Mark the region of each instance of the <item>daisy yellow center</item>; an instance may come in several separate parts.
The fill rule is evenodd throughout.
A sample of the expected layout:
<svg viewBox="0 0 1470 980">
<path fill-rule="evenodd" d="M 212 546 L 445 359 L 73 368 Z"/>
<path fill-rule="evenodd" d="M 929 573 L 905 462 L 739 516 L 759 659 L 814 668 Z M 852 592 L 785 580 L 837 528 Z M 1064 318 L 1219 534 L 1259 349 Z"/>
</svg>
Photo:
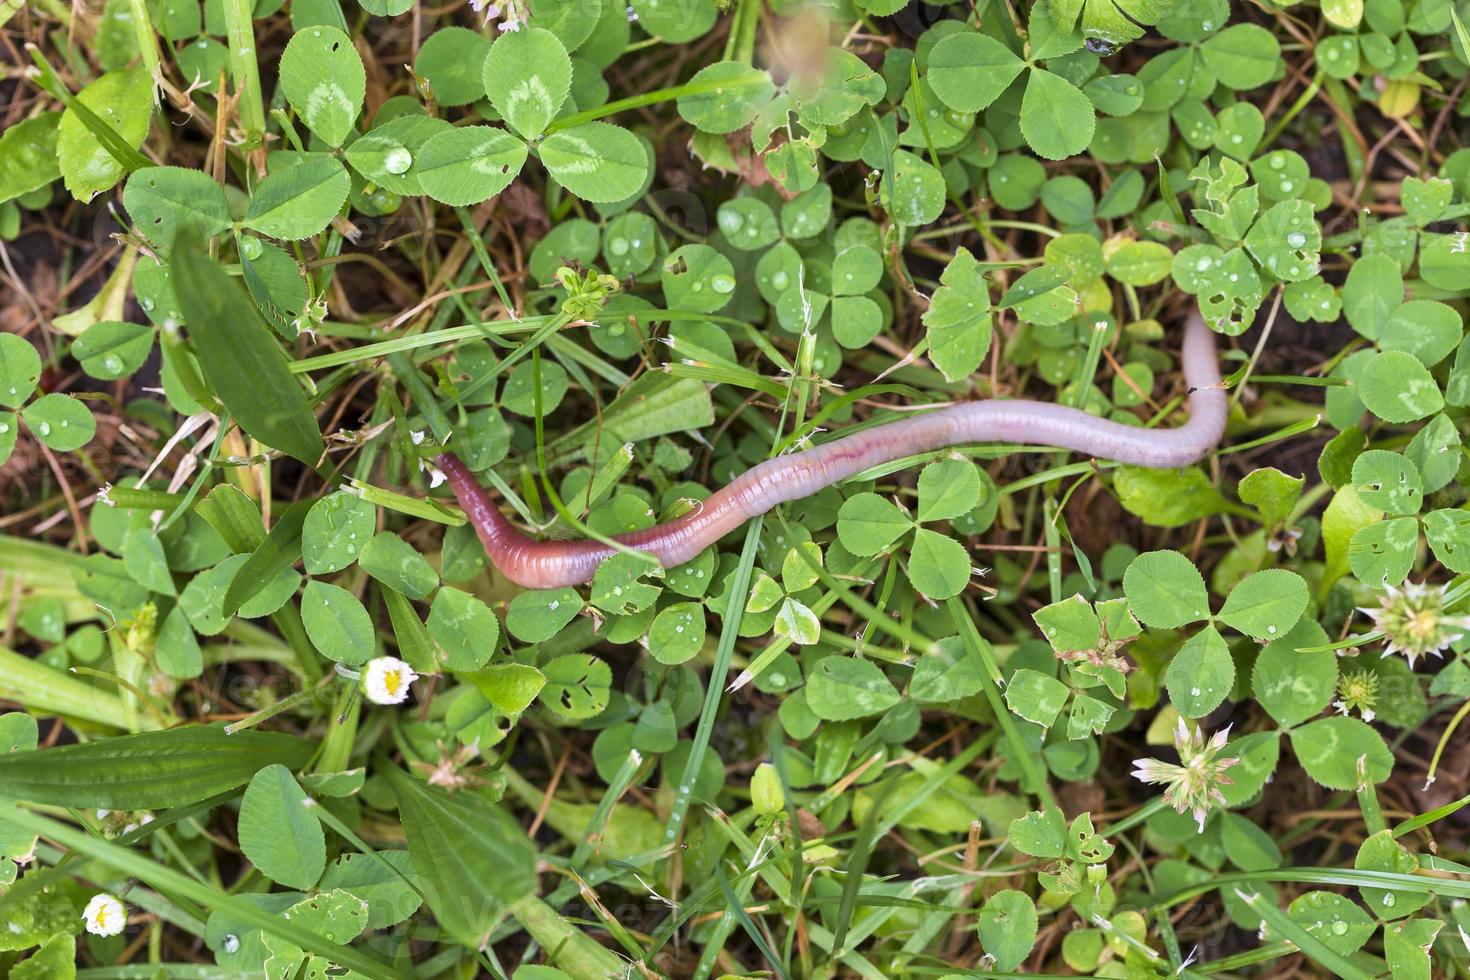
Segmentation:
<svg viewBox="0 0 1470 980">
<path fill-rule="evenodd" d="M 403 680 L 402 672 L 396 668 L 385 670 L 383 677 L 383 683 L 385 691 L 392 696 L 396 696 L 399 692 L 402 686 Z"/>
</svg>

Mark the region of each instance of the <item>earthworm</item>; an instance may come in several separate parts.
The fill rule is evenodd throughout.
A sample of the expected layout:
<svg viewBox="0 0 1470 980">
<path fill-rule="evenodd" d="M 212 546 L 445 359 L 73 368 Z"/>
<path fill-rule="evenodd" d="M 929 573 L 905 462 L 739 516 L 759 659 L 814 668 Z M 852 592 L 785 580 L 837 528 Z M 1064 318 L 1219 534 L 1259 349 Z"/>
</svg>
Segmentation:
<svg viewBox="0 0 1470 980">
<path fill-rule="evenodd" d="M 1184 378 L 1189 386 L 1189 420 L 1180 427 L 1160 430 L 1110 421 L 1070 407 L 1028 400 L 980 400 L 919 413 L 756 464 L 689 513 L 670 522 L 615 537 L 624 545 L 649 553 L 668 569 L 686 562 L 750 519 L 782 503 L 803 498 L 879 464 L 948 446 L 994 441 L 1052 446 L 1122 463 L 1161 469 L 1188 465 L 1202 458 L 1220 440 L 1226 424 L 1227 396 L 1220 384 L 1214 335 L 1198 312 L 1193 312 L 1185 326 L 1181 357 Z M 548 589 L 587 583 L 614 548 L 593 540 L 537 542 L 513 528 L 459 457 L 447 452 L 436 459 L 466 516 L 476 529 L 492 563 L 508 580 L 530 589 Z"/>
</svg>

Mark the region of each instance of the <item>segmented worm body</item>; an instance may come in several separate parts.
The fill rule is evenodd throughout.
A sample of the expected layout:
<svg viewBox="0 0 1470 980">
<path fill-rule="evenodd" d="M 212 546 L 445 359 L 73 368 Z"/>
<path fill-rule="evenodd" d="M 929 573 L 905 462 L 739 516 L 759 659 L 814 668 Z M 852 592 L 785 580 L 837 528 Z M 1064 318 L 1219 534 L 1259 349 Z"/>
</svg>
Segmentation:
<svg viewBox="0 0 1470 980">
<path fill-rule="evenodd" d="M 1220 381 L 1213 334 L 1196 311 L 1185 326 L 1181 358 L 1184 377 L 1190 388 L 1188 423 L 1173 429 L 1153 429 L 1113 422 L 1070 407 L 1028 400 L 988 400 L 969 402 L 913 415 L 758 464 L 716 492 L 690 513 L 664 524 L 617 536 L 616 541 L 652 554 L 666 569 L 682 564 L 750 519 L 786 502 L 800 499 L 879 464 L 948 446 L 996 441 L 1059 447 L 1096 457 L 1151 468 L 1171 468 L 1194 463 L 1215 446 L 1224 432 L 1228 402 Z M 511 526 L 464 463 L 448 452 L 436 459 L 462 508 L 477 531 L 493 564 L 505 577 L 526 588 L 545 589 L 588 583 L 599 564 L 615 550 L 594 540 L 536 542 Z"/>
</svg>

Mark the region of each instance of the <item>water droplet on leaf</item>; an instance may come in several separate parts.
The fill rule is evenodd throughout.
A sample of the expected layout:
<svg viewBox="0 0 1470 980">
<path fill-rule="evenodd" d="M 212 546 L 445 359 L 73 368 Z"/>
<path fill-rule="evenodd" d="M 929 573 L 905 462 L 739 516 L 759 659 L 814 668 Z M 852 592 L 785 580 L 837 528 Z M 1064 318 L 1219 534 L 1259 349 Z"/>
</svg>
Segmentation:
<svg viewBox="0 0 1470 980">
<path fill-rule="evenodd" d="M 384 155 L 383 164 L 385 171 L 394 174 L 402 174 L 407 172 L 412 165 L 413 161 L 411 153 L 407 148 L 400 146 L 391 149 Z"/>
</svg>

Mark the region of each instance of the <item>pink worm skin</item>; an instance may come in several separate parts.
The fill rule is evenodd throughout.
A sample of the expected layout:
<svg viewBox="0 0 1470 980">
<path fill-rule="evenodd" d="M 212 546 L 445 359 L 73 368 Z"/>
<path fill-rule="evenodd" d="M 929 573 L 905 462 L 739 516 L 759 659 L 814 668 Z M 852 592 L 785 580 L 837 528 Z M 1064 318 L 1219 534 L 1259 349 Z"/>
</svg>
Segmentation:
<svg viewBox="0 0 1470 980">
<path fill-rule="evenodd" d="M 1228 401 L 1220 382 L 1214 336 L 1198 312 L 1192 313 L 1185 327 L 1181 357 L 1184 376 L 1189 388 L 1190 417 L 1185 425 L 1163 431 L 1112 422 L 1070 407 L 1028 400 L 990 400 L 969 402 L 914 415 L 759 463 L 713 494 L 691 513 L 666 523 L 615 537 L 620 543 L 647 552 L 668 569 L 686 562 L 750 519 L 782 503 L 800 499 L 879 464 L 948 446 L 995 441 L 1053 446 L 1127 464 L 1163 469 L 1193 464 L 1211 450 L 1224 434 Z M 451 452 L 436 459 L 468 520 L 474 525 L 492 563 L 508 579 L 529 589 L 557 588 L 590 582 L 598 565 L 615 550 L 594 540 L 536 542 L 512 527 L 467 467 Z"/>
</svg>

